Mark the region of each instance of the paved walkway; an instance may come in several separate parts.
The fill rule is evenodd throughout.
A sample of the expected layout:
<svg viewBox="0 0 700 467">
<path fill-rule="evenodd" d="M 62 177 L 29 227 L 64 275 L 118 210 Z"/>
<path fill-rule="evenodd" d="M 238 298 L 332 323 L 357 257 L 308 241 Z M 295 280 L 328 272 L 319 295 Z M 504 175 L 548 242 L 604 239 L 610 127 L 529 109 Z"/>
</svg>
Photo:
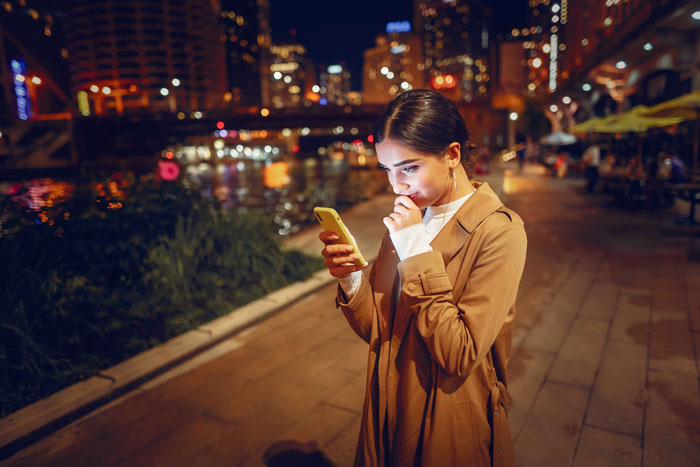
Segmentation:
<svg viewBox="0 0 700 467">
<path fill-rule="evenodd" d="M 506 202 L 524 217 L 529 239 L 528 260 L 520 288 L 510 383 L 514 403 L 510 418 L 519 466 L 700 466 L 700 393 L 698 385 L 698 355 L 700 351 L 700 264 L 685 260 L 691 237 L 668 227 L 663 215 L 623 212 L 601 207 L 602 200 L 579 193 L 580 182 L 547 178 L 527 166 L 525 172 L 509 171 L 489 177 Z M 333 306 L 334 286 L 326 287 L 196 358 L 16 454 L 0 465 L 62 466 L 283 465 L 351 465 L 364 389 L 367 350 Z M 391 204 L 392 197 L 382 197 L 343 216 L 367 256 L 375 254 L 369 247 L 384 230 L 379 220 Z M 312 231 L 294 239 L 298 246 L 315 249 Z"/>
</svg>

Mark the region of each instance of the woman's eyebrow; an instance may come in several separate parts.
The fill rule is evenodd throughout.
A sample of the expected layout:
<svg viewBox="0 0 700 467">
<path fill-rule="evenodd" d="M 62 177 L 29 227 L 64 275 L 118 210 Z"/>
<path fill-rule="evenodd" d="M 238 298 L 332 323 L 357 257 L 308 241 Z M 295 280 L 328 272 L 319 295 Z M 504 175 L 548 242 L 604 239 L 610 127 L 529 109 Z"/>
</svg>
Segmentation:
<svg viewBox="0 0 700 467">
<path fill-rule="evenodd" d="M 403 161 L 402 161 L 398 163 L 394 164 L 394 167 L 399 167 L 417 162 L 421 161 L 419 160 L 421 159 L 411 159 Z"/>
</svg>

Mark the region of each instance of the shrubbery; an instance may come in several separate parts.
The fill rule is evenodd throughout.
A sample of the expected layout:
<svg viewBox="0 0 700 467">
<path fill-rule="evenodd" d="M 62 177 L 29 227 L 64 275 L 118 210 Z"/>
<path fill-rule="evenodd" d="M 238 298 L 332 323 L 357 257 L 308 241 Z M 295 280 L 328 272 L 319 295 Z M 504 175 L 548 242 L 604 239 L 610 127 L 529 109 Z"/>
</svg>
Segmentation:
<svg viewBox="0 0 700 467">
<path fill-rule="evenodd" d="M 56 215 L 54 223 L 17 221 L 5 214 L 0 223 L 0 332 L 0 417 L 73 383 L 289 283 L 306 278 L 321 266 L 320 258 L 311 258 L 297 251 L 281 251 L 276 228 L 265 214 L 244 209 L 223 211 L 216 203 L 196 192 L 189 192 L 175 183 L 135 182 L 120 209 L 95 208 L 95 193 L 77 193 L 62 208 L 70 216 Z"/>
</svg>

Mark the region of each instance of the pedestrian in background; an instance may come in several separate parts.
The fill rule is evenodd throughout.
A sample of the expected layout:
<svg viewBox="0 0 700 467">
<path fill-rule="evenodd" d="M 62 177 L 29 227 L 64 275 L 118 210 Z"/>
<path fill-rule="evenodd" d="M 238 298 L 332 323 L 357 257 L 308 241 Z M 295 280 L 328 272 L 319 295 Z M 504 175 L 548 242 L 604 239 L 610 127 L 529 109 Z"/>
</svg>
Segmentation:
<svg viewBox="0 0 700 467">
<path fill-rule="evenodd" d="M 361 427 L 355 459 L 355 465 L 422 465 L 426 466 L 489 465 L 515 466 L 515 459 L 507 419 L 511 401 L 506 386 L 506 368 L 510 355 L 516 294 L 525 262 L 526 238 L 521 217 L 505 207 L 487 183 L 475 183 L 470 178 L 474 153 L 464 121 L 453 103 L 434 91 L 412 90 L 394 98 L 378 121 L 373 135 L 378 160 L 397 196 L 393 210 L 384 220 L 387 230 L 377 257 L 367 277 L 354 262 L 349 245 L 333 243 L 338 238 L 330 231 L 319 235 L 325 246 L 322 253 L 330 273 L 341 280 L 336 301 L 354 331 L 369 344 L 368 374 Z"/>
<path fill-rule="evenodd" d="M 600 163 L 600 148 L 597 144 L 593 144 L 584 151 L 582 158 L 585 165 L 585 176 L 587 180 L 587 193 L 593 193 L 598 182 L 599 174 L 598 167 Z"/>
</svg>

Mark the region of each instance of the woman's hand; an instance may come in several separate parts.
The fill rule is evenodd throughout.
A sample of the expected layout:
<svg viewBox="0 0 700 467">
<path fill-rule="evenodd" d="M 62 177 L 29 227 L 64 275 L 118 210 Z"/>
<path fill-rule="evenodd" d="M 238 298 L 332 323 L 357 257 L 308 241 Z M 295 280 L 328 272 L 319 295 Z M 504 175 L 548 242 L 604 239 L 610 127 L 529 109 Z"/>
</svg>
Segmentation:
<svg viewBox="0 0 700 467">
<path fill-rule="evenodd" d="M 393 212 L 382 220 L 391 234 L 409 226 L 422 223 L 422 215 L 420 210 L 416 204 L 407 196 L 400 196 L 395 199 Z"/>
<path fill-rule="evenodd" d="M 367 267 L 354 264 L 360 257 L 353 253 L 353 248 L 350 244 L 334 243 L 340 238 L 334 232 L 324 231 L 319 235 L 319 239 L 323 242 L 325 246 L 321 253 L 324 258 L 324 263 L 331 275 L 339 279 L 349 276 L 352 272 L 360 270 Z"/>
</svg>

